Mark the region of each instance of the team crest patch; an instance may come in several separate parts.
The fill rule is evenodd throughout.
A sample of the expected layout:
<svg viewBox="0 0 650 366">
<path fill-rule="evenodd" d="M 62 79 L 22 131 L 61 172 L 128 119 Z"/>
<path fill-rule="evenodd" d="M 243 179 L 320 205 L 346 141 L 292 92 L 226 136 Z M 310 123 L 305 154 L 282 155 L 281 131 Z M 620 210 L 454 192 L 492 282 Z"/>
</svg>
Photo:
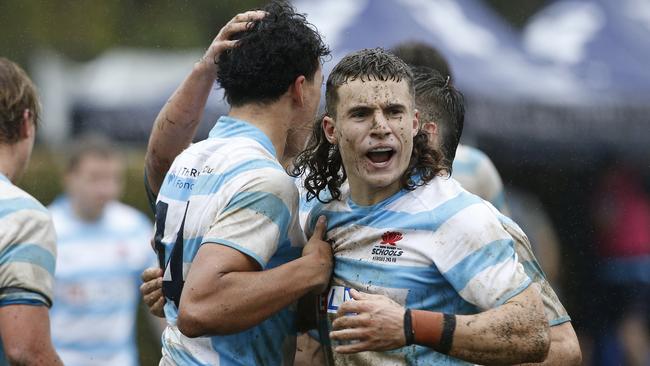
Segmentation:
<svg viewBox="0 0 650 366">
<path fill-rule="evenodd" d="M 385 232 L 382 236 L 382 240 L 380 244 L 389 244 L 395 246 L 397 241 L 401 240 L 403 237 L 402 233 L 389 231 L 390 232 Z"/>
<path fill-rule="evenodd" d="M 397 242 L 403 239 L 403 234 L 399 232 L 393 231 L 389 231 L 382 234 L 380 243 L 373 246 L 372 251 L 372 260 L 380 262 L 396 263 L 398 258 L 402 256 L 403 252 L 403 249 L 397 246 Z"/>
</svg>

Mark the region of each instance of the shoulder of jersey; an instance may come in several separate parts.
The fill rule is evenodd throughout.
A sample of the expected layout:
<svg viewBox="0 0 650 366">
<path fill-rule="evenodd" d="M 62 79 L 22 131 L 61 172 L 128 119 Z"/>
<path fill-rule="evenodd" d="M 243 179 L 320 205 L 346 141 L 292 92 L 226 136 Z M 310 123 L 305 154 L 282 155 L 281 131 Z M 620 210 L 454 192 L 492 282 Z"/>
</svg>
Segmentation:
<svg viewBox="0 0 650 366">
<path fill-rule="evenodd" d="M 408 195 L 418 199 L 420 202 L 428 208 L 433 208 L 457 196 L 462 192 L 466 192 L 455 179 L 448 177 L 436 176 L 426 184 L 415 189 L 407 194 Z"/>
<path fill-rule="evenodd" d="M 478 161 L 488 159 L 487 155 L 481 150 L 475 147 L 466 145 L 459 145 L 456 152 L 456 158 L 465 161 Z"/>
</svg>

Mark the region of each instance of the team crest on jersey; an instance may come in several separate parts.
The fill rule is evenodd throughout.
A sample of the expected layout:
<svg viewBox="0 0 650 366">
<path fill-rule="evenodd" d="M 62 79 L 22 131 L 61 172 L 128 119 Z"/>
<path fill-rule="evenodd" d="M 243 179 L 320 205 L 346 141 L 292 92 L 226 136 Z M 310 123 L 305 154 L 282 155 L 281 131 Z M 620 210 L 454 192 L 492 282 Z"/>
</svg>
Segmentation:
<svg viewBox="0 0 650 366">
<path fill-rule="evenodd" d="M 403 237 L 402 233 L 398 232 L 388 231 L 390 232 L 385 232 L 382 236 L 382 240 L 380 244 L 389 244 L 395 246 L 396 246 L 396 242 L 402 239 Z"/>
<path fill-rule="evenodd" d="M 371 252 L 373 261 L 393 263 L 396 263 L 399 257 L 401 257 L 403 253 L 403 249 L 397 246 L 397 242 L 403 239 L 403 234 L 399 232 L 393 231 L 388 231 L 382 234 L 380 243 L 374 245 Z"/>
</svg>

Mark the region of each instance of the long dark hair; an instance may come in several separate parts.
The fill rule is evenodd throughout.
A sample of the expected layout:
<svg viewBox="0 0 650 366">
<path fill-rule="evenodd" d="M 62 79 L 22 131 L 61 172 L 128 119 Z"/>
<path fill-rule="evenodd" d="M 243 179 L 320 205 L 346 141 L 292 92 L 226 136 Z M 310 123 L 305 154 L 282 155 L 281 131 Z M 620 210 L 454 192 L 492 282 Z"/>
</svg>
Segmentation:
<svg viewBox="0 0 650 366">
<path fill-rule="evenodd" d="M 303 176 L 303 183 L 307 192 L 307 200 L 316 199 L 324 203 L 339 199 L 341 194 L 340 187 L 346 181 L 347 177 L 338 146 L 329 142 L 321 125 L 323 116 L 315 121 L 311 137 L 306 147 L 295 159 L 291 175 L 296 176 Z M 397 57 L 381 49 L 365 49 L 346 56 L 334 68 L 327 81 L 326 101 L 327 107 L 326 115 L 335 118 L 336 114 L 336 105 L 338 101 L 337 89 L 345 82 L 356 79 L 365 80 L 391 80 L 399 82 L 403 79 L 407 81 L 412 96 L 414 96 L 413 83 L 413 76 L 409 67 Z M 429 146 L 427 134 L 421 129 L 413 139 L 413 149 L 408 167 L 400 179 L 401 188 L 411 190 L 427 183 L 444 169 L 442 153 Z M 321 196 L 322 191 L 329 191 L 331 198 Z"/>
</svg>

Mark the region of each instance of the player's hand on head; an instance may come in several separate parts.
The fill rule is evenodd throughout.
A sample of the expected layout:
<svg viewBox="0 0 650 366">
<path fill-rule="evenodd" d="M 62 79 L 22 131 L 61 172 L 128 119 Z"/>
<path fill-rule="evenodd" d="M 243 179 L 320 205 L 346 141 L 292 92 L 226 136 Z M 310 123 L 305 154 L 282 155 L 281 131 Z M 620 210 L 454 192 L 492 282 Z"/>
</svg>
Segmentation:
<svg viewBox="0 0 650 366">
<path fill-rule="evenodd" d="M 155 267 L 152 267 L 145 269 L 141 276 L 143 283 L 140 287 L 140 291 L 144 302 L 153 315 L 164 318 L 164 312 L 163 308 L 165 303 L 165 299 L 162 292 L 162 281 L 163 271 L 159 268 Z"/>
<path fill-rule="evenodd" d="M 235 46 L 238 40 L 231 40 L 233 35 L 244 31 L 250 26 L 251 22 L 262 19 L 267 13 L 260 10 L 250 11 L 238 14 L 223 26 L 204 54 L 201 60 L 204 64 L 209 66 L 214 69 L 216 75 L 217 66 L 219 57 L 222 52 Z"/>
<path fill-rule="evenodd" d="M 313 259 L 314 265 L 320 269 L 319 276 L 319 283 L 321 285 L 312 292 L 316 294 L 319 294 L 325 291 L 328 287 L 332 271 L 333 265 L 332 249 L 331 244 L 324 240 L 324 236 L 327 228 L 327 221 L 325 216 L 320 216 L 317 222 L 313 234 L 303 249 L 302 255 L 305 257 L 309 256 Z"/>
<path fill-rule="evenodd" d="M 337 317 L 332 324 L 333 331 L 329 333 L 332 341 L 337 341 L 342 343 L 334 348 L 335 352 L 347 354 L 368 351 L 383 351 L 395 349 L 404 346 L 406 342 L 404 331 L 404 318 L 405 308 L 386 296 L 363 293 L 351 288 L 350 293 L 353 300 L 348 300 L 341 305 L 337 312 Z"/>
</svg>

